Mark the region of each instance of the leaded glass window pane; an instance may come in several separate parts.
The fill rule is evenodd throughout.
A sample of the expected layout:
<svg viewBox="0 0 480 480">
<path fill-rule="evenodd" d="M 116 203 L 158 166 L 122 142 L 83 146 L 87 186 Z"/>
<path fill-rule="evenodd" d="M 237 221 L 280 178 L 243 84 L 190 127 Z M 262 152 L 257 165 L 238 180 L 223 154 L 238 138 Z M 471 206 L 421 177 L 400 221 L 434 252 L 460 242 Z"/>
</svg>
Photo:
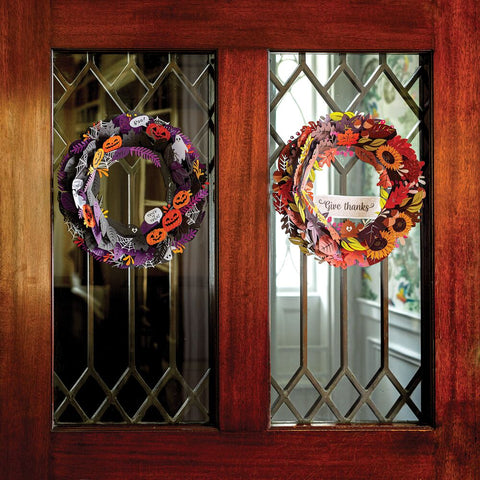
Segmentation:
<svg viewBox="0 0 480 480">
<path fill-rule="evenodd" d="M 69 144 L 80 137 L 92 123 L 130 111 L 157 117 L 178 127 L 189 137 L 199 153 L 201 162 L 208 166 L 210 195 L 206 216 L 196 238 L 170 262 L 151 268 L 121 270 L 94 260 L 75 246 L 55 202 L 54 212 L 54 424 L 149 424 L 210 423 L 214 417 L 213 402 L 214 398 L 213 359 L 211 354 L 214 278 L 214 194 L 214 55 L 209 53 L 172 53 L 160 52 L 136 53 L 59 52 L 53 53 L 53 150 L 54 200 L 57 196 L 56 172 Z M 165 204 L 165 186 L 161 171 L 148 161 L 127 156 L 111 169 L 101 189 L 110 217 L 124 223 L 140 224 L 146 211 Z"/>
<path fill-rule="evenodd" d="M 427 198 L 421 226 L 414 227 L 405 243 L 381 263 L 368 267 L 353 266 L 343 271 L 302 255 L 281 229 L 279 218 L 272 207 L 271 234 L 272 387 L 271 392 L 272 424 L 307 424 L 369 422 L 377 423 L 402 422 L 428 423 L 431 415 L 431 384 L 430 313 L 432 302 L 431 281 L 430 212 Z M 276 170 L 276 160 L 283 146 L 301 127 L 333 111 L 355 111 L 369 113 L 395 126 L 399 135 L 407 138 L 426 165 L 427 179 L 430 168 L 429 54 L 333 54 L 287 52 L 270 54 L 271 116 L 270 158 L 271 174 Z M 342 195 L 378 195 L 378 175 L 373 168 L 354 157 L 337 158 L 331 167 L 317 173 L 315 184 L 318 193 Z"/>
</svg>

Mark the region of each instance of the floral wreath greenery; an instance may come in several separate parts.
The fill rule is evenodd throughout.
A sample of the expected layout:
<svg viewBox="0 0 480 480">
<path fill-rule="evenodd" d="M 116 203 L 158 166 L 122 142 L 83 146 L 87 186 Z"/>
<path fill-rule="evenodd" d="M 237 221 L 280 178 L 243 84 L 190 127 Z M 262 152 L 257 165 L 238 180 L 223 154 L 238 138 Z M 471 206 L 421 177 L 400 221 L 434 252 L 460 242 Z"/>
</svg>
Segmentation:
<svg viewBox="0 0 480 480">
<path fill-rule="evenodd" d="M 208 194 L 206 167 L 200 163 L 198 155 L 190 140 L 177 128 L 156 118 L 134 113 L 126 113 L 117 116 L 108 121 L 100 121 L 89 128 L 81 140 L 73 141 L 62 161 L 58 173 L 59 207 L 77 246 L 91 255 L 97 260 L 120 268 L 135 267 L 150 267 L 170 261 L 174 254 L 183 253 L 186 243 L 194 238 L 205 215 L 206 198 Z M 101 176 L 108 177 L 111 166 L 128 155 L 136 156 L 150 161 L 162 171 L 167 189 L 167 206 L 148 211 L 141 226 L 127 225 L 108 219 L 108 211 L 102 206 L 102 199 L 97 198 Z"/>
<path fill-rule="evenodd" d="M 361 266 L 373 265 L 388 256 L 399 243 L 403 244 L 410 230 L 420 219 L 420 212 L 425 194 L 422 172 L 423 162 L 419 161 L 407 140 L 398 135 L 394 127 L 386 124 L 384 120 L 349 112 L 335 112 L 316 122 L 310 122 L 284 147 L 278 159 L 273 186 L 274 207 L 281 216 L 282 226 L 292 243 L 298 245 L 304 254 L 314 254 L 316 258 L 336 267 L 345 268 L 357 264 Z M 330 167 L 337 155 L 350 156 L 354 154 L 362 161 L 373 166 L 379 175 L 380 199 L 381 210 L 376 218 L 355 224 L 349 220 L 333 224 L 327 212 L 321 212 L 313 200 L 312 190 L 316 171 L 325 166 Z"/>
</svg>

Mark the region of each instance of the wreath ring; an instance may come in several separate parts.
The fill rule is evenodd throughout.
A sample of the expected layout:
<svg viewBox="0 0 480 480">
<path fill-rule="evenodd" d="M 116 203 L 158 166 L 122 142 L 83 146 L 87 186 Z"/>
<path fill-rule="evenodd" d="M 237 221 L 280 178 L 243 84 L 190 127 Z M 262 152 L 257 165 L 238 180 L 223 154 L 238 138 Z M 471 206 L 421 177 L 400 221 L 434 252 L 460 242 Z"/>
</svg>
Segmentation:
<svg viewBox="0 0 480 480">
<path fill-rule="evenodd" d="M 304 254 L 313 254 L 319 260 L 344 269 L 351 265 L 370 266 L 386 258 L 407 236 L 413 226 L 420 221 L 420 212 L 425 196 L 425 180 L 422 174 L 423 161 L 419 161 L 407 140 L 398 135 L 394 127 L 386 124 L 384 120 L 349 112 L 335 112 L 305 126 L 281 151 L 273 178 L 273 196 L 275 209 L 281 216 L 282 226 L 292 243 L 298 245 Z M 380 210 L 376 218 L 356 225 L 349 220 L 336 224 L 331 222 L 328 212 L 322 211 L 318 203 L 314 201 L 313 186 L 316 171 L 320 171 L 325 166 L 330 167 L 337 155 L 350 156 L 354 154 L 362 161 L 373 166 L 379 175 L 380 199 Z"/>
<path fill-rule="evenodd" d="M 58 198 L 60 210 L 77 246 L 91 255 L 97 260 L 119 268 L 138 267 L 150 267 L 170 261 L 174 254 L 182 254 L 186 244 L 194 238 L 205 215 L 206 198 L 208 194 L 206 167 L 200 163 L 198 155 L 190 140 L 179 129 L 157 118 L 135 113 L 124 113 L 109 120 L 95 123 L 86 131 L 82 140 L 73 141 L 61 163 L 58 175 Z M 157 207 L 145 213 L 144 221 L 140 226 L 123 224 L 108 218 L 108 211 L 102 206 L 102 199 L 98 198 L 101 177 L 107 177 L 110 167 L 130 154 L 152 162 L 157 168 L 161 168 L 167 190 L 167 204 L 161 208 Z"/>
</svg>

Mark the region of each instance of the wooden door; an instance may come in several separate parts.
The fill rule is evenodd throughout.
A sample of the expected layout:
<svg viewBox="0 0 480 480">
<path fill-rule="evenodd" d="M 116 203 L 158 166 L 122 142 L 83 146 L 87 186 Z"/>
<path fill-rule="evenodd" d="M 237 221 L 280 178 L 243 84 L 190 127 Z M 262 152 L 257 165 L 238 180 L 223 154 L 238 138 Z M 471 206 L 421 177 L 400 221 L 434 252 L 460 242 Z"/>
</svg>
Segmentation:
<svg viewBox="0 0 480 480">
<path fill-rule="evenodd" d="M 1 228 L 0 410 L 2 445 L 1 479 L 59 479 L 258 478 L 386 478 L 478 478 L 480 409 L 479 310 L 480 257 L 476 249 L 480 239 L 480 229 L 476 217 L 480 205 L 475 160 L 478 146 L 478 7 L 474 1 L 312 2 L 192 1 L 168 4 L 153 0 L 141 2 L 82 2 L 26 0 L 2 5 L 1 99 L 6 147 L 0 184 Z M 218 119 L 218 169 L 217 188 L 219 264 L 218 299 L 218 428 L 122 428 L 51 431 L 52 322 L 51 241 L 51 49 L 208 49 L 217 51 Z M 268 50 L 358 51 L 434 51 L 434 177 L 430 180 L 434 193 L 435 297 L 435 424 L 427 427 L 367 426 L 336 426 L 321 428 L 269 428 L 269 363 L 268 258 Z M 237 174 L 239 162 L 248 163 L 248 182 Z"/>
</svg>

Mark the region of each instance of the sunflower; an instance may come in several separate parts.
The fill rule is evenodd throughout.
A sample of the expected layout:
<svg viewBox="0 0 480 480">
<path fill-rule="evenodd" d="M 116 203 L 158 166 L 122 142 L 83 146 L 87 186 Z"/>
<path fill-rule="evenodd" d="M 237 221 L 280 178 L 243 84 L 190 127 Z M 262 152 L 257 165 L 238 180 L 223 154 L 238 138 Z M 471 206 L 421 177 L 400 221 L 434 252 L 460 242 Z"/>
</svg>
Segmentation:
<svg viewBox="0 0 480 480">
<path fill-rule="evenodd" d="M 395 246 L 395 236 L 388 232 L 389 231 L 384 230 L 379 232 L 379 236 L 376 237 L 371 244 L 369 244 L 366 250 L 367 257 L 374 260 L 380 260 L 386 257 L 391 253 Z"/>
<path fill-rule="evenodd" d="M 383 145 L 376 150 L 376 155 L 382 165 L 389 170 L 393 170 L 397 171 L 403 166 L 402 155 L 393 147 L 389 145 Z"/>
<path fill-rule="evenodd" d="M 395 223 L 388 228 L 388 231 L 397 238 L 406 236 L 409 232 L 413 225 L 412 221 L 410 217 L 404 213 L 400 213 L 395 219 Z"/>
</svg>

